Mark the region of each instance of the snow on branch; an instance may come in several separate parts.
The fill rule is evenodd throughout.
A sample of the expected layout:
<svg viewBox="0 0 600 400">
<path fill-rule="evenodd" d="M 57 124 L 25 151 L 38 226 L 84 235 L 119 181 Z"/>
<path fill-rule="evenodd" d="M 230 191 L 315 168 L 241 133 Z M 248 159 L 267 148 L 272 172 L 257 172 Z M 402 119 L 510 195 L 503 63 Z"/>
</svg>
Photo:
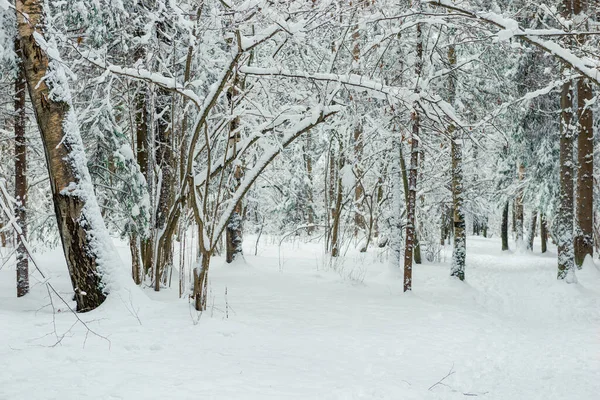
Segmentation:
<svg viewBox="0 0 600 400">
<path fill-rule="evenodd" d="M 266 150 L 260 159 L 258 159 L 254 167 L 246 174 L 244 179 L 240 184 L 238 188 L 229 201 L 227 206 L 221 216 L 215 230 L 216 234 L 215 237 L 219 237 L 222 233 L 227 225 L 229 219 L 239 201 L 247 192 L 258 177 L 279 154 L 296 139 L 309 130 L 323 122 L 335 114 L 340 111 L 340 107 L 334 106 L 332 107 L 325 107 L 314 110 L 312 114 L 298 122 L 285 133 L 279 145 Z"/>
<path fill-rule="evenodd" d="M 518 22 L 513 19 L 504 17 L 495 13 L 470 10 L 462 7 L 449 0 L 429 0 L 428 4 L 441 7 L 460 14 L 466 17 L 483 21 L 502 29 L 497 33 L 497 37 L 503 40 L 507 40 L 512 37 L 517 37 L 529 43 L 534 45 L 544 51 L 551 54 L 600 86 L 600 70 L 597 68 L 600 63 L 596 61 L 591 64 L 589 61 L 577 56 L 567 49 L 552 41 L 542 39 L 541 37 L 548 36 L 555 36 L 557 32 L 553 30 L 539 32 L 534 30 L 527 30 L 520 28 Z"/>
</svg>

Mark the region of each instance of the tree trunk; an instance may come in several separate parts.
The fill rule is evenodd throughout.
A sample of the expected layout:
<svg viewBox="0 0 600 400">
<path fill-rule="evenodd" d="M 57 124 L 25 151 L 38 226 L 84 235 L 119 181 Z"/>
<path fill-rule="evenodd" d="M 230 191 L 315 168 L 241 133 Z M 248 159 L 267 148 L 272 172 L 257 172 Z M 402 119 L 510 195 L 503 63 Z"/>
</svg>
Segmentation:
<svg viewBox="0 0 600 400">
<path fill-rule="evenodd" d="M 548 239 L 547 223 L 545 215 L 542 213 L 540 213 L 540 228 L 541 248 L 541 252 L 544 253 L 547 251 L 547 237 Z"/>
<path fill-rule="evenodd" d="M 156 236 L 161 236 L 154 245 L 157 246 L 156 257 L 154 268 L 154 290 L 159 292 L 163 273 L 172 265 L 168 264 L 172 261 L 172 239 L 163 237 L 167 234 L 172 236 L 176 230 L 167 233 L 165 232 L 167 220 L 173 200 L 174 169 L 173 160 L 171 119 L 169 110 L 165 111 L 164 108 L 170 108 L 169 104 L 170 94 L 165 90 L 159 90 L 157 96 L 157 106 L 156 111 L 157 115 L 163 114 L 157 122 L 155 145 L 156 157 L 156 164 L 159 170 L 159 181 L 158 188 L 159 192 L 158 203 L 156 207 L 156 218 L 155 222 Z"/>
<path fill-rule="evenodd" d="M 520 186 L 517 192 L 517 195 L 515 201 L 515 225 L 516 236 L 517 248 L 522 249 L 523 240 L 524 238 L 524 218 L 523 195 L 523 188 L 521 185 L 523 181 L 525 172 L 525 168 L 523 164 L 519 164 L 518 173 L 519 184 Z"/>
<path fill-rule="evenodd" d="M 452 123 L 448 127 L 448 133 L 451 139 L 451 161 L 452 183 L 453 211 L 454 239 L 454 244 L 452 256 L 451 272 L 451 276 L 456 277 L 462 281 L 465 279 L 466 244 L 465 220 L 463 206 L 464 202 L 463 195 L 463 162 L 462 139 L 460 134 L 457 134 L 456 128 Z M 453 105 L 455 101 L 456 85 L 455 76 L 452 73 L 449 77 L 449 103 Z M 448 58 L 451 68 L 456 65 L 457 60 L 454 46 L 453 45 L 448 48 Z"/>
<path fill-rule="evenodd" d="M 134 231 L 130 233 L 129 242 L 130 250 L 132 261 L 132 277 L 135 283 L 139 286 L 142 282 L 142 261 L 141 259 L 139 241 L 137 235 Z"/>
<path fill-rule="evenodd" d="M 230 263 L 234 261 L 238 254 L 242 254 L 242 209 L 242 201 L 240 200 L 237 204 L 234 211 L 229 219 L 226 229 L 226 262 Z M 235 167 L 234 178 L 236 182 L 235 188 L 237 191 L 242 175 L 242 168 L 237 164 Z"/>
<path fill-rule="evenodd" d="M 578 82 L 578 113 L 579 117 L 578 152 L 578 162 L 577 191 L 576 200 L 577 198 L 577 225 L 578 223 L 577 236 L 575 239 L 575 262 L 578 267 L 581 268 L 586 255 L 593 256 L 593 211 L 594 207 L 593 200 L 593 166 L 594 162 L 593 122 L 591 106 L 586 106 L 588 102 L 592 99 L 592 89 L 589 81 L 581 78 Z"/>
<path fill-rule="evenodd" d="M 313 183 L 313 173 L 312 146 L 311 135 L 307 133 L 306 138 L 306 145 L 304 151 L 304 157 L 307 176 L 308 180 L 308 184 L 306 186 L 306 210 L 308 226 L 307 228 L 307 232 L 310 236 L 314 231 L 315 217 L 314 206 Z"/>
<path fill-rule="evenodd" d="M 535 231 L 537 226 L 537 211 L 533 211 L 528 232 L 527 243 L 527 250 L 532 251 L 533 251 L 533 247 L 535 235 Z"/>
<path fill-rule="evenodd" d="M 338 159 L 338 168 L 336 172 L 336 199 L 334 207 L 332 211 L 333 222 L 332 231 L 332 246 L 331 253 L 332 257 L 339 257 L 339 243 L 341 216 L 343 204 L 343 184 L 340 171 L 343 169 L 345 162 L 342 152 L 342 146 L 340 142 L 339 146 Z"/>
<path fill-rule="evenodd" d="M 16 2 L 18 28 L 23 64 L 31 101 L 33 106 L 44 146 L 57 220 L 57 224 L 77 303 L 77 311 L 82 312 L 93 310 L 105 300 L 97 258 L 102 254 L 103 261 L 108 263 L 112 261 L 106 258 L 114 255 L 102 253 L 106 251 L 114 252 L 94 194 L 86 162 L 86 158 L 75 113 L 72 107 L 68 84 L 60 60 L 50 60 L 45 46 L 40 46 L 34 37 L 43 38 L 46 31 L 43 10 L 44 3 L 40 0 L 22 0 Z"/>
<path fill-rule="evenodd" d="M 454 231 L 454 245 L 452 257 L 451 275 L 460 279 L 462 282 L 465 278 L 466 242 L 465 221 L 463 207 L 463 182 L 462 159 L 462 146 L 460 143 L 460 138 L 455 133 L 455 127 L 451 124 L 449 128 L 452 139 L 451 146 L 452 168 L 452 188 L 454 211 L 453 215 Z"/>
<path fill-rule="evenodd" d="M 142 82 L 139 90 L 136 96 L 136 110 L 135 114 L 136 126 L 136 152 L 137 162 L 147 184 L 149 192 L 152 193 L 152 179 L 150 165 L 149 166 L 151 145 L 148 122 L 147 89 L 146 84 Z M 150 237 L 142 239 L 140 242 L 141 260 L 144 276 L 150 274 L 154 262 L 153 235 L 153 229 L 150 229 L 151 232 Z"/>
<path fill-rule="evenodd" d="M 419 116 L 415 113 L 413 124 L 413 128 L 411 140 L 411 156 L 410 167 L 408 175 L 408 185 L 407 218 L 404 259 L 404 292 L 412 290 L 412 273 L 413 253 L 415 242 L 415 224 L 416 202 L 416 191 L 418 168 L 419 142 L 418 143 L 419 121 Z"/>
<path fill-rule="evenodd" d="M 556 235 L 558 247 L 558 272 L 557 276 L 559 280 L 565 280 L 570 283 L 575 282 L 574 269 L 573 224 L 573 141 L 571 121 L 572 121 L 573 94 L 571 81 L 563 84 L 561 97 L 560 154 L 560 202 L 559 211 L 557 217 L 557 224 Z"/>
<path fill-rule="evenodd" d="M 410 139 L 411 148 L 410 167 L 408 175 L 407 214 L 404 260 L 404 292 L 412 290 L 412 275 L 413 253 L 415 242 L 416 199 L 419 159 L 419 151 L 420 117 L 418 112 L 415 107 L 412 114 L 413 124 Z M 417 83 L 415 89 L 416 94 L 420 92 L 419 87 L 423 64 L 423 47 L 422 28 L 421 24 L 417 24 L 416 29 L 416 50 L 415 73 Z"/>
<path fill-rule="evenodd" d="M 502 251 L 506 251 L 509 250 L 508 239 L 508 228 L 509 222 L 508 224 L 509 216 L 509 203 L 508 200 L 505 204 L 503 211 L 502 218 L 501 231 L 502 247 Z"/>
<path fill-rule="evenodd" d="M 237 255 L 242 253 L 242 233 L 243 223 L 242 202 L 241 198 L 237 203 L 234 211 L 229 218 L 225 232 L 226 240 L 226 262 L 229 263 L 233 262 Z M 229 127 L 229 141 L 228 145 L 232 148 L 234 155 L 237 150 L 237 144 L 241 138 L 239 130 L 240 121 L 238 116 L 231 120 Z M 234 115 L 238 93 L 239 78 L 237 74 L 233 77 L 231 86 L 227 92 L 227 97 L 231 115 Z M 233 166 L 233 184 L 229 192 L 232 194 L 239 188 L 243 174 L 243 170 L 241 165 L 237 164 Z"/>
<path fill-rule="evenodd" d="M 26 83 L 21 62 L 17 62 L 17 75 L 15 79 L 14 118 L 15 144 L 15 198 L 17 202 L 15 206 L 15 216 L 17 223 L 21 230 L 21 235 L 17 235 L 16 263 L 17 285 L 17 297 L 21 297 L 25 295 L 29 292 L 29 281 L 28 256 L 23 239 L 27 239 L 27 216 L 26 212 L 27 198 L 27 161 L 26 150 L 27 150 L 25 133 L 26 123 L 26 112 L 25 108 L 26 104 Z M 15 39 L 15 52 L 18 57 L 22 58 L 19 40 Z"/>
<path fill-rule="evenodd" d="M 198 311 L 205 311 L 207 306 L 208 292 L 208 273 L 210 262 L 210 252 L 201 251 L 200 261 L 198 266 L 193 270 L 194 276 L 194 289 L 193 293 L 195 309 Z"/>
</svg>

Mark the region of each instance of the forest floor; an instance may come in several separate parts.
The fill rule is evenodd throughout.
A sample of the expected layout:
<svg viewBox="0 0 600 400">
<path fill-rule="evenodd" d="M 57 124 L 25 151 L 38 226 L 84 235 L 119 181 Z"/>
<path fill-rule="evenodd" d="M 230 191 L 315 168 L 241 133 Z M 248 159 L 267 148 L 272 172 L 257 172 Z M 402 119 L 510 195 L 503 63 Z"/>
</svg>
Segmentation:
<svg viewBox="0 0 600 400">
<path fill-rule="evenodd" d="M 228 266 L 218 257 L 212 264 L 209 309 L 200 316 L 178 294 L 175 271 L 172 288 L 159 293 L 135 288 L 115 294 L 97 311 L 79 315 L 101 338 L 87 331 L 64 306 L 54 299 L 57 312 L 53 315 L 45 286 L 32 276 L 32 293 L 23 299 L 15 299 L 13 262 L 6 263 L 0 271 L 0 399 L 398 399 L 461 399 L 472 398 L 506 400 L 556 399 L 597 400 L 600 396 L 600 270 L 590 261 L 577 274 L 580 283 L 571 285 L 556 281 L 556 255 L 554 247 L 548 254 L 509 252 L 501 253 L 499 240 L 468 237 L 467 280 L 463 283 L 449 278 L 449 247 L 444 255 L 445 263 L 416 265 L 412 293 L 402 294 L 402 279 L 386 265 L 379 249 L 363 254 L 349 254 L 334 266 L 325 264 L 321 245 L 295 241 L 280 248 L 275 244 L 263 243 L 254 257 L 254 240 L 248 239 L 245 260 Z M 69 300 L 70 284 L 64 261 L 58 249 L 37 256 L 54 286 Z M 124 262 L 128 261 L 127 246 L 119 245 Z"/>
</svg>

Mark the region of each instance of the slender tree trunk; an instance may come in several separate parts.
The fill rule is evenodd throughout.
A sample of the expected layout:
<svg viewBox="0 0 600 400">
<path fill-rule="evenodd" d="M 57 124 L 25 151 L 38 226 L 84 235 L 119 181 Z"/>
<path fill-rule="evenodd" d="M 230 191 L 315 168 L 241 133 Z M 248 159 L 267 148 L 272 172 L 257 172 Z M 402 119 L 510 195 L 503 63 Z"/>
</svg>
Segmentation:
<svg viewBox="0 0 600 400">
<path fill-rule="evenodd" d="M 132 277 L 135 283 L 139 286 L 142 282 L 142 261 L 140 251 L 140 247 L 138 237 L 135 232 L 130 232 L 129 242 L 130 250 L 132 261 Z"/>
<path fill-rule="evenodd" d="M 577 236 L 575 239 L 575 261 L 577 266 L 581 268 L 586 255 L 593 256 L 593 181 L 594 153 L 593 122 L 591 106 L 587 106 L 587 103 L 592 100 L 592 89 L 589 81 L 584 79 L 580 79 L 577 86 L 578 90 L 578 98 L 579 132 L 577 141 L 578 157 L 577 196 Z"/>
<path fill-rule="evenodd" d="M 410 169 L 408 175 L 407 223 L 406 228 L 405 248 L 404 257 L 404 292 L 412 290 L 412 274 L 413 254 L 415 242 L 416 197 L 419 160 L 419 151 L 420 117 L 416 108 L 413 112 L 413 125 L 410 138 L 411 148 Z M 423 63 L 423 46 L 422 29 L 421 24 L 417 24 L 416 31 L 416 56 L 415 73 L 417 80 L 417 84 L 414 91 L 419 94 L 419 80 L 421 76 Z"/>
<path fill-rule="evenodd" d="M 535 233 L 537 225 L 537 210 L 534 210 L 531 217 L 530 226 L 528 231 L 527 244 L 527 250 L 532 251 L 533 251 L 533 247 L 535 235 Z"/>
<path fill-rule="evenodd" d="M 356 181 L 354 193 L 354 238 L 358 237 L 359 231 L 364 231 L 366 226 L 362 201 L 364 196 L 364 188 L 362 182 L 362 159 L 364 147 L 363 138 L 363 128 L 361 118 L 359 114 L 357 105 L 356 110 L 353 133 L 354 155 L 354 171 L 356 175 Z M 353 47 L 352 51 L 353 61 L 353 72 L 360 75 L 361 71 L 359 66 L 360 60 L 360 33 L 358 25 L 354 25 L 352 35 Z"/>
<path fill-rule="evenodd" d="M 21 235 L 17 235 L 16 263 L 17 283 L 17 297 L 21 297 L 25 295 L 29 292 L 29 283 L 28 254 L 22 239 L 27 239 L 27 216 L 26 212 L 27 200 L 27 150 L 25 133 L 26 123 L 26 112 L 25 108 L 26 98 L 26 83 L 22 66 L 22 62 L 17 62 L 17 75 L 15 81 L 14 116 L 15 146 L 15 198 L 17 202 L 15 206 L 15 216 L 18 224 L 21 230 Z M 15 53 L 20 57 L 22 57 L 19 40 L 15 39 Z"/>
<path fill-rule="evenodd" d="M 77 311 L 84 312 L 98 307 L 105 299 L 98 263 L 98 256 L 106 251 L 114 251 L 96 200 L 86 163 L 86 158 L 76 116 L 72 106 L 67 82 L 60 61 L 49 59 L 45 46 L 40 46 L 33 35 L 43 39 L 46 31 L 43 11 L 44 3 L 40 0 L 18 0 L 16 4 L 18 27 L 23 66 L 31 100 L 43 141 L 59 232 L 77 303 Z M 109 262 L 106 257 L 112 257 L 114 254 L 103 254 L 103 262 Z"/>
<path fill-rule="evenodd" d="M 484 219 L 482 226 L 482 234 L 484 238 L 487 238 L 488 236 L 488 219 L 487 215 Z"/>
<path fill-rule="evenodd" d="M 516 233 L 516 237 L 517 247 L 522 250 L 522 246 L 524 238 L 524 218 L 523 195 L 523 188 L 519 187 L 515 201 L 515 213 Z M 518 170 L 518 174 L 519 184 L 521 184 L 524 179 L 525 169 L 524 165 L 520 163 Z"/>
<path fill-rule="evenodd" d="M 237 202 L 234 212 L 230 216 L 225 232 L 226 240 L 226 262 L 229 263 L 233 262 L 237 255 L 242 253 L 242 233 L 243 223 L 242 200 Z M 234 117 L 229 125 L 229 144 L 234 154 L 237 150 L 237 145 L 241 138 L 239 130 L 240 121 L 238 117 Z M 240 81 L 237 73 L 232 80 L 232 84 L 227 92 L 227 96 L 230 109 L 230 114 L 234 115 L 236 105 L 237 97 L 239 93 L 238 88 Z M 230 189 L 230 193 L 234 193 L 239 187 L 243 174 L 243 170 L 241 165 L 237 164 L 233 166 L 233 184 Z"/>
<path fill-rule="evenodd" d="M 440 244 L 441 246 L 445 246 L 446 242 L 447 230 L 447 225 L 448 223 L 446 219 L 446 204 L 442 205 L 441 213 L 440 226 Z"/>
<path fill-rule="evenodd" d="M 312 144 L 311 135 L 307 133 L 306 138 L 306 143 L 304 151 L 304 157 L 306 170 L 308 181 L 306 187 L 306 209 L 307 219 L 308 225 L 307 232 L 310 236 L 314 231 L 315 218 L 314 205 L 313 182 L 313 175 Z"/>
<path fill-rule="evenodd" d="M 465 220 L 463 206 L 464 202 L 463 197 L 463 159 L 462 140 L 461 135 L 457 133 L 456 127 L 451 123 L 448 127 L 448 133 L 451 139 L 451 160 L 452 182 L 453 212 L 454 238 L 454 243 L 451 268 L 451 276 L 456 277 L 462 281 L 465 279 L 466 244 Z M 452 73 L 449 77 L 449 103 L 453 105 L 455 101 L 456 85 L 455 76 Z M 454 46 L 453 45 L 448 48 L 448 58 L 451 69 L 456 65 L 457 60 Z"/>
<path fill-rule="evenodd" d="M 505 251 L 509 250 L 508 237 L 509 204 L 508 200 L 505 204 L 503 211 L 502 218 L 501 231 L 502 247 L 502 251 Z"/>
<path fill-rule="evenodd" d="M 171 96 L 166 90 L 159 90 L 157 97 L 156 113 L 162 117 L 158 118 L 156 132 L 156 163 L 159 169 L 158 202 L 156 209 L 156 213 L 155 228 L 158 239 L 153 245 L 157 247 L 154 268 L 154 290 L 159 292 L 164 272 L 171 267 L 172 258 L 172 239 L 163 237 L 166 235 L 173 236 L 176 231 L 166 232 L 166 228 L 167 220 L 173 200 L 174 169 L 172 143 L 171 112 L 163 109 L 172 107 L 169 104 Z"/>
<path fill-rule="evenodd" d="M 451 275 L 460 279 L 462 282 L 465 278 L 466 242 L 465 221 L 463 207 L 463 187 L 462 154 L 462 147 L 460 142 L 460 138 L 456 135 L 454 126 L 450 125 L 449 130 L 452 134 L 451 152 L 452 162 L 452 186 L 454 210 L 453 216 L 454 228 L 454 245 L 452 257 Z"/>
<path fill-rule="evenodd" d="M 238 254 L 242 254 L 242 201 L 240 200 L 237 204 L 234 211 L 229 219 L 226 229 L 226 262 L 230 263 L 234 261 Z M 242 177 L 242 167 L 236 164 L 234 173 L 235 187 L 235 191 L 238 188 Z"/>
<path fill-rule="evenodd" d="M 541 248 L 541 252 L 544 253 L 547 251 L 547 237 L 548 239 L 547 223 L 545 215 L 542 213 L 540 213 L 540 230 Z"/>
<path fill-rule="evenodd" d="M 511 230 L 513 238 L 514 240 L 516 236 L 517 223 L 516 220 L 516 200 L 513 200 L 511 206 L 512 204 L 512 219 Z"/>
<path fill-rule="evenodd" d="M 556 235 L 558 247 L 558 272 L 557 276 L 559 280 L 565 280 L 570 283 L 575 282 L 574 267 L 573 228 L 573 143 L 572 128 L 571 123 L 572 119 L 573 95 L 571 82 L 568 82 L 563 85 L 561 97 L 561 107 L 560 162 L 560 205 L 557 217 L 557 224 Z"/>
<path fill-rule="evenodd" d="M 412 269 L 415 232 L 416 197 L 416 191 L 418 168 L 419 142 L 418 140 L 419 124 L 419 118 L 417 113 L 415 116 L 411 141 L 411 156 L 410 167 L 408 175 L 408 190 L 407 219 L 405 245 L 404 262 L 404 292 L 412 290 Z"/>
<path fill-rule="evenodd" d="M 339 256 L 339 242 L 341 217 L 343 204 L 343 191 L 342 193 L 343 185 L 340 171 L 343 169 L 345 162 L 342 153 L 342 146 L 340 142 L 339 149 L 336 176 L 336 198 L 334 207 L 332 211 L 332 215 L 333 219 L 332 224 L 332 245 L 331 254 L 333 258 Z"/>
<path fill-rule="evenodd" d="M 147 89 L 144 83 L 140 83 L 141 87 L 136 95 L 136 111 L 135 115 L 136 123 L 136 152 L 137 162 L 147 184 L 149 192 L 152 193 L 152 177 L 150 172 L 149 157 L 151 146 L 148 122 Z M 151 229 L 150 237 L 140 240 L 141 256 L 141 261 L 143 268 L 144 276 L 146 276 L 151 272 L 154 261 L 153 238 L 154 229 Z"/>
<path fill-rule="evenodd" d="M 205 311 L 207 306 L 208 290 L 208 273 L 210 262 L 210 252 L 201 251 L 201 255 L 199 258 L 199 265 L 193 270 L 194 278 L 194 303 L 196 311 Z"/>
</svg>

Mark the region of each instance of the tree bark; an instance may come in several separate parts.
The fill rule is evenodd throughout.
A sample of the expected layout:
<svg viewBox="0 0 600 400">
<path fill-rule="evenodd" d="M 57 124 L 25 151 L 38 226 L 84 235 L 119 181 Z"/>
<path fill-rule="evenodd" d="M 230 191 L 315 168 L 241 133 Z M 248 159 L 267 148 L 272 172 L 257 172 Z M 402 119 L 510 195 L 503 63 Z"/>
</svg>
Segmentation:
<svg viewBox="0 0 600 400">
<path fill-rule="evenodd" d="M 463 153 L 461 139 L 461 135 L 457 133 L 456 127 L 451 123 L 448 127 L 448 133 L 451 139 L 451 161 L 452 183 L 453 211 L 454 239 L 454 244 L 452 256 L 451 272 L 451 276 L 456 277 L 462 281 L 465 279 L 466 243 L 465 220 L 463 206 L 464 202 L 463 193 Z M 449 75 L 449 104 L 455 104 L 456 83 L 454 74 Z M 457 60 L 455 48 L 453 45 L 448 48 L 448 60 L 451 68 L 455 67 Z"/>
<path fill-rule="evenodd" d="M 515 226 L 517 247 L 522 250 L 522 245 L 524 237 L 524 218 L 523 195 L 523 188 L 521 185 L 524 179 L 525 169 L 524 164 L 519 164 L 518 173 L 519 187 L 515 201 Z"/>
<path fill-rule="evenodd" d="M 134 232 L 130 232 L 129 242 L 130 250 L 132 261 L 132 277 L 135 283 L 139 286 L 142 282 L 142 261 L 141 259 L 139 242 L 137 234 Z"/>
<path fill-rule="evenodd" d="M 535 235 L 535 231 L 537 226 L 537 210 L 534 210 L 531 217 L 530 226 L 528 231 L 527 244 L 527 250 L 532 251 L 533 251 L 533 247 Z"/>
<path fill-rule="evenodd" d="M 243 227 L 242 200 L 237 202 L 234 212 L 230 217 L 225 231 L 226 241 L 226 263 L 232 263 L 238 254 L 242 254 L 242 229 Z M 240 139 L 240 132 L 238 131 L 240 123 L 239 117 L 234 117 L 229 124 L 229 141 L 228 145 L 233 149 L 235 155 L 237 144 Z M 227 97 L 231 115 L 234 114 L 236 98 L 238 94 L 239 79 L 237 74 L 233 77 L 231 86 L 227 92 Z M 242 165 L 236 164 L 233 167 L 233 184 L 231 188 L 231 193 L 234 193 L 238 189 L 243 175 Z"/>
<path fill-rule="evenodd" d="M 581 268 L 586 255 L 593 256 L 593 181 L 594 153 L 593 122 L 591 106 L 587 106 L 587 102 L 592 101 L 592 89 L 589 81 L 581 78 L 577 83 L 578 97 L 579 132 L 577 141 L 578 143 L 578 166 L 577 193 L 576 197 L 577 201 L 577 222 L 578 226 L 577 235 L 575 239 L 575 262 L 578 267 Z"/>
<path fill-rule="evenodd" d="M 448 128 L 452 138 L 451 148 L 452 166 L 452 187 L 454 210 L 453 216 L 454 230 L 454 245 L 452 257 L 451 275 L 460 279 L 461 281 L 465 279 L 466 244 L 465 221 L 463 207 L 463 186 L 462 153 L 462 147 L 460 143 L 460 138 L 456 135 L 455 127 L 452 125 Z"/>
<path fill-rule="evenodd" d="M 509 212 L 509 204 L 508 200 L 505 204 L 503 211 L 502 218 L 501 231 L 502 247 L 502 251 L 506 251 L 509 250 L 508 238 Z"/>
<path fill-rule="evenodd" d="M 558 272 L 557 276 L 559 280 L 565 280 L 569 282 L 575 282 L 574 271 L 573 224 L 573 143 L 571 120 L 572 120 L 572 105 L 573 95 L 571 82 L 568 82 L 563 85 L 561 96 L 561 100 L 560 153 L 560 204 L 557 219 L 557 224 L 556 235 L 558 247 Z"/>
<path fill-rule="evenodd" d="M 337 156 L 338 158 L 336 175 L 336 198 L 334 207 L 332 211 L 332 215 L 333 219 L 332 224 L 332 242 L 331 253 L 332 257 L 339 257 L 339 242 L 341 217 L 343 205 L 343 184 L 340 171 L 344 168 L 345 162 L 342 152 L 342 145 L 340 142 Z"/>
<path fill-rule="evenodd" d="M 27 150 L 25 133 L 26 123 L 26 83 L 21 62 L 17 62 L 17 75 L 15 79 L 14 116 L 15 146 L 15 198 L 17 202 L 15 206 L 15 216 L 17 223 L 21 230 L 21 235 L 17 235 L 16 264 L 17 286 L 17 297 L 21 297 L 25 295 L 29 292 L 29 281 L 28 254 L 23 239 L 27 239 L 27 215 L 26 211 L 27 201 Z M 15 41 L 15 52 L 19 58 L 23 58 L 20 48 L 20 43 L 17 38 Z"/>
<path fill-rule="evenodd" d="M 226 262 L 230 263 L 234 261 L 238 254 L 242 254 L 242 221 L 243 223 L 242 214 L 242 204 L 241 199 L 236 206 L 235 210 L 229 219 L 226 229 Z M 234 179 L 236 183 L 234 193 L 239 186 L 240 181 L 242 177 L 242 170 L 240 166 L 235 165 Z"/>
<path fill-rule="evenodd" d="M 152 178 L 150 166 L 150 152 L 151 146 L 148 122 L 147 88 L 145 83 L 141 82 L 139 91 L 136 95 L 136 111 L 135 115 L 136 125 L 136 152 L 137 162 L 147 184 L 149 192 L 152 193 Z M 151 229 L 150 237 L 140 240 L 141 261 L 143 269 L 144 277 L 151 273 L 154 260 L 153 237 L 153 230 Z M 143 56 L 139 53 L 139 57 Z"/>
<path fill-rule="evenodd" d="M 307 228 L 307 232 L 310 236 L 314 232 L 315 216 L 314 205 L 313 182 L 313 171 L 312 148 L 312 144 L 311 135 L 307 133 L 306 137 L 306 141 L 304 151 L 304 158 L 306 170 L 307 177 L 308 179 L 306 187 L 306 210 L 308 226 Z"/>
<path fill-rule="evenodd" d="M 404 264 L 404 292 L 412 290 L 412 273 L 413 253 L 415 242 L 415 225 L 416 203 L 416 191 L 418 168 L 419 142 L 418 140 L 419 126 L 419 116 L 415 113 L 413 124 L 413 128 L 411 140 L 411 158 L 408 176 L 408 190 L 407 213 L 407 219 L 405 245 Z"/>
<path fill-rule="evenodd" d="M 546 253 L 547 249 L 547 240 L 548 236 L 547 223 L 545 215 L 542 213 L 540 213 L 540 229 L 541 247 L 541 251 L 542 253 Z"/>
<path fill-rule="evenodd" d="M 17 0 L 16 5 L 19 37 L 23 64 L 31 101 L 33 106 L 44 146 L 57 220 L 57 224 L 77 303 L 77 311 L 82 312 L 89 311 L 99 306 L 106 298 L 98 269 L 99 246 L 109 246 L 103 242 L 108 236 L 93 191 L 77 120 L 71 103 L 67 82 L 61 78 L 61 74 L 55 74 L 50 80 L 47 74 L 63 67 L 58 60 L 50 60 L 45 48 L 39 45 L 34 34 L 41 40 L 46 32 L 43 11 L 44 3 L 40 0 Z"/>
<path fill-rule="evenodd" d="M 165 235 L 174 235 L 175 230 L 166 233 L 167 218 L 173 201 L 174 167 L 173 151 L 171 144 L 172 138 L 171 115 L 169 110 L 163 110 L 170 107 L 169 103 L 170 95 L 166 90 L 159 90 L 157 97 L 157 114 L 162 115 L 157 122 L 156 137 L 155 141 L 156 161 L 159 171 L 159 183 L 158 187 L 159 191 L 158 203 L 156 209 L 156 218 L 155 223 L 156 235 L 160 237 L 154 245 L 157 246 L 156 257 L 154 268 L 154 290 L 159 291 L 164 271 L 172 266 L 172 238 L 166 240 Z"/>
<path fill-rule="evenodd" d="M 415 108 L 412 115 L 413 123 L 410 139 L 411 149 L 410 166 L 408 176 L 407 209 L 407 217 L 404 258 L 404 283 L 403 288 L 404 292 L 412 290 L 412 276 L 413 254 L 415 243 L 416 194 L 417 188 L 419 152 L 420 117 L 418 112 Z M 421 76 L 423 64 L 423 47 L 422 28 L 421 24 L 417 24 L 416 29 L 416 53 L 415 70 L 416 82 L 415 92 L 419 94 L 419 80 Z"/>
</svg>

